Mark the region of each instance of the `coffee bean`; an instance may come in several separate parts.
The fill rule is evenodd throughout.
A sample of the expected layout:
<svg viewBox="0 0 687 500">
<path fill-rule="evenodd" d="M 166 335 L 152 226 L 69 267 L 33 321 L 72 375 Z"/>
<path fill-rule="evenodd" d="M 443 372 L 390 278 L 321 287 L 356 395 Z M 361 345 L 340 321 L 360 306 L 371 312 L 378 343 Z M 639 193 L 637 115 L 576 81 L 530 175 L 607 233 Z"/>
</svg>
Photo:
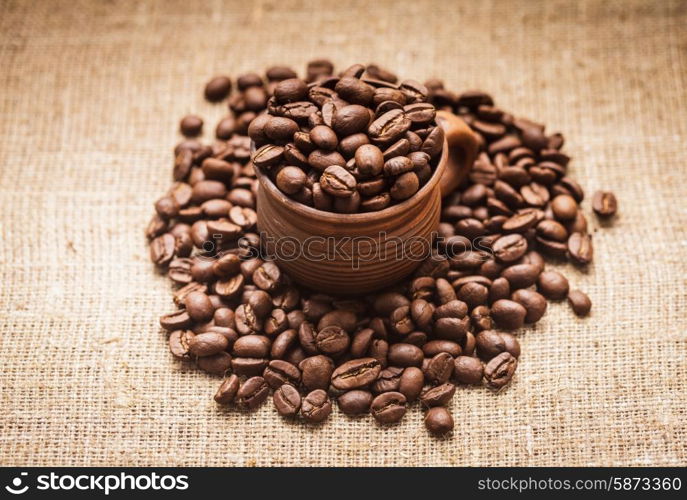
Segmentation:
<svg viewBox="0 0 687 500">
<path fill-rule="evenodd" d="M 540 293 L 551 300 L 561 300 L 567 297 L 569 287 L 568 280 L 563 275 L 556 271 L 544 271 L 539 276 L 537 282 L 537 288 Z"/>
<path fill-rule="evenodd" d="M 596 191 L 593 196 L 592 201 L 592 208 L 597 215 L 603 217 L 611 217 L 617 212 L 618 204 L 615 195 L 609 191 Z"/>
<path fill-rule="evenodd" d="M 315 337 L 315 342 L 319 351 L 324 354 L 335 357 L 344 353 L 350 344 L 350 339 L 345 330 L 338 326 L 332 325 L 318 331 Z"/>
<path fill-rule="evenodd" d="M 576 315 L 582 317 L 588 315 L 591 309 L 592 305 L 591 301 L 587 295 L 583 292 L 579 290 L 573 290 L 568 293 L 568 301 L 571 307 Z"/>
<path fill-rule="evenodd" d="M 517 329 L 523 326 L 527 312 L 526 308 L 518 302 L 505 299 L 501 299 L 493 303 L 491 307 L 491 315 L 497 325 L 503 328 L 510 329 Z"/>
<path fill-rule="evenodd" d="M 372 401 L 370 411 L 375 420 L 381 424 L 390 424 L 398 422 L 402 419 L 406 412 L 406 399 L 404 395 L 398 392 L 385 392 L 375 397 Z"/>
<path fill-rule="evenodd" d="M 397 177 L 390 190 L 390 194 L 392 199 L 399 201 L 407 199 L 414 195 L 419 190 L 419 177 L 413 172 L 407 172 Z"/>
<path fill-rule="evenodd" d="M 236 400 L 238 404 L 250 410 L 255 410 L 264 402 L 269 394 L 269 387 L 264 379 L 259 376 L 255 376 L 246 380 L 239 389 L 236 395 Z"/>
<path fill-rule="evenodd" d="M 344 414 L 352 416 L 368 413 L 373 399 L 372 393 L 362 390 L 352 390 L 347 392 L 346 392 L 337 398 L 337 400 L 339 407 Z"/>
<path fill-rule="evenodd" d="M 343 390 L 349 390 L 366 386 L 376 380 L 381 370 L 380 362 L 373 358 L 359 358 L 344 363 L 335 369 L 332 375 L 331 382 L 336 389 Z"/>
<path fill-rule="evenodd" d="M 281 272 L 276 264 L 272 262 L 265 262 L 253 272 L 252 279 L 255 284 L 263 290 L 268 291 L 273 291 L 281 284 L 282 280 Z"/>
<path fill-rule="evenodd" d="M 394 365 L 403 367 L 412 366 L 421 366 L 424 355 L 422 351 L 419 347 L 405 343 L 398 343 L 390 346 L 388 357 L 389 362 Z"/>
<path fill-rule="evenodd" d="M 372 383 L 370 387 L 373 393 L 377 394 L 385 392 L 398 391 L 400 384 L 400 380 L 405 368 L 400 367 L 391 366 L 382 370 L 381 370 L 376 380 Z"/>
<path fill-rule="evenodd" d="M 204 93 L 207 100 L 214 102 L 220 101 L 227 97 L 231 89 L 231 80 L 225 76 L 217 76 L 213 78 L 206 84 Z"/>
<path fill-rule="evenodd" d="M 220 352 L 216 354 L 197 358 L 196 363 L 201 370 L 214 375 L 224 375 L 232 366 L 233 359 L 228 352 Z"/>
<path fill-rule="evenodd" d="M 203 121 L 200 117 L 193 115 L 187 115 L 181 120 L 180 125 L 180 131 L 184 136 L 189 137 L 194 137 L 200 134 L 202 130 Z"/>
<path fill-rule="evenodd" d="M 440 384 L 446 382 L 450 377 L 453 371 L 453 359 L 450 354 L 443 352 L 431 358 L 423 369 L 425 379 L 434 384 Z"/>
<path fill-rule="evenodd" d="M 349 197 L 355 192 L 356 186 L 356 178 L 344 168 L 338 165 L 334 165 L 326 168 L 320 179 L 320 184 L 323 190 L 334 197 Z"/>
<path fill-rule="evenodd" d="M 330 326 L 338 326 L 349 333 L 353 333 L 357 325 L 357 320 L 355 312 L 344 310 L 335 310 L 326 313 L 319 319 L 317 326 L 318 331 Z"/>
<path fill-rule="evenodd" d="M 559 220 L 566 221 L 574 219 L 576 215 L 578 207 L 577 208 L 577 203 L 573 197 L 568 195 L 557 195 L 551 202 L 551 207 L 555 217 Z"/>
<path fill-rule="evenodd" d="M 192 292 L 185 297 L 185 307 L 191 319 L 197 322 L 201 322 L 209 320 L 214 313 L 214 308 L 209 298 L 205 293 L 199 292 Z"/>
<path fill-rule="evenodd" d="M 527 288 L 535 283 L 540 273 L 540 269 L 536 265 L 530 264 L 516 264 L 518 265 L 513 265 L 507 268 L 502 272 L 501 276 L 507 279 L 510 285 L 511 289 Z"/>
<path fill-rule="evenodd" d="M 593 255 L 593 249 L 591 237 L 590 235 L 575 232 L 569 237 L 567 244 L 568 251 L 571 258 L 575 263 L 582 265 L 588 264 L 592 261 Z"/>
<path fill-rule="evenodd" d="M 225 350 L 228 346 L 228 340 L 224 335 L 214 332 L 208 332 L 196 335 L 189 343 L 189 351 L 192 355 L 200 357 L 213 355 Z"/>
<path fill-rule="evenodd" d="M 279 359 L 270 361 L 264 372 L 263 377 L 271 388 L 275 390 L 284 384 L 288 383 L 297 386 L 299 385 L 301 376 L 300 371 L 297 367 L 290 363 Z"/>
<path fill-rule="evenodd" d="M 519 358 L 521 351 L 520 345 L 517 339 L 514 335 L 508 333 L 502 332 L 500 334 L 505 344 L 506 352 L 509 352 L 514 358 Z"/>
<path fill-rule="evenodd" d="M 298 167 L 288 166 L 280 170 L 276 178 L 277 187 L 282 191 L 288 194 L 294 194 L 302 189 L 306 182 L 306 175 L 304 171 Z"/>
<path fill-rule="evenodd" d="M 281 385 L 274 391 L 273 398 L 274 405 L 280 416 L 287 417 L 295 417 L 299 412 L 301 408 L 301 397 L 299 391 L 292 385 L 287 383 Z"/>
<path fill-rule="evenodd" d="M 371 104 L 374 93 L 374 89 L 373 88 L 357 78 L 346 76 L 339 80 L 335 87 L 335 90 L 342 99 L 352 104 L 357 104 L 365 106 Z"/>
<path fill-rule="evenodd" d="M 320 389 L 315 389 L 303 398 L 301 409 L 301 414 L 306 422 L 313 423 L 319 423 L 325 420 L 330 415 L 332 408 L 331 402 L 325 391 Z"/>
<path fill-rule="evenodd" d="M 297 78 L 290 78 L 286 79 L 282 79 L 276 86 L 274 90 L 274 95 L 278 103 L 283 104 L 291 102 L 302 101 L 307 97 L 308 91 L 307 85 L 301 80 Z"/>
<path fill-rule="evenodd" d="M 435 435 L 440 436 L 444 435 L 452 431 L 454 427 L 454 422 L 452 417 L 446 408 L 440 407 L 433 407 L 428 410 L 425 416 L 424 421 L 425 425 L 429 432 Z"/>
<path fill-rule="evenodd" d="M 370 115 L 367 109 L 363 106 L 356 104 L 352 104 L 336 110 L 332 119 L 332 127 L 337 134 L 341 137 L 351 136 L 351 135 L 365 131 L 370 120 Z"/>
<path fill-rule="evenodd" d="M 453 383 L 443 383 L 442 384 L 424 391 L 420 397 L 420 401 L 425 408 L 430 408 L 438 406 L 444 406 L 449 403 L 455 393 L 456 387 Z"/>
<path fill-rule="evenodd" d="M 334 370 L 334 365 L 331 359 L 325 356 L 318 355 L 306 358 L 300 363 L 298 367 L 301 371 L 302 384 L 309 390 L 320 389 L 328 389 L 332 374 Z"/>
<path fill-rule="evenodd" d="M 484 379 L 487 387 L 493 390 L 499 390 L 501 389 L 510 382 L 517 367 L 517 359 L 507 352 L 502 352 L 502 353 L 490 360 L 485 367 L 484 372 Z"/>
<path fill-rule="evenodd" d="M 239 377 L 234 374 L 231 374 L 224 380 L 218 389 L 213 399 L 219 404 L 229 404 L 233 402 L 240 385 Z"/>
<path fill-rule="evenodd" d="M 166 266 L 174 258 L 176 246 L 176 240 L 174 236 L 168 232 L 152 240 L 150 247 L 150 258 L 153 263 L 160 267 Z"/>
<path fill-rule="evenodd" d="M 525 323 L 534 323 L 540 320 L 546 311 L 547 307 L 546 299 L 540 294 L 532 290 L 526 289 L 519 289 L 514 292 L 512 296 L 512 300 L 522 305 L 526 310 Z"/>
<path fill-rule="evenodd" d="M 483 376 L 483 364 L 479 359 L 469 356 L 460 356 L 455 359 L 453 375 L 458 382 L 463 384 L 476 385 L 480 384 Z"/>
<path fill-rule="evenodd" d="M 171 333 L 168 342 L 170 351 L 177 359 L 189 359 L 189 346 L 195 335 L 191 330 L 179 330 L 176 330 Z"/>
</svg>

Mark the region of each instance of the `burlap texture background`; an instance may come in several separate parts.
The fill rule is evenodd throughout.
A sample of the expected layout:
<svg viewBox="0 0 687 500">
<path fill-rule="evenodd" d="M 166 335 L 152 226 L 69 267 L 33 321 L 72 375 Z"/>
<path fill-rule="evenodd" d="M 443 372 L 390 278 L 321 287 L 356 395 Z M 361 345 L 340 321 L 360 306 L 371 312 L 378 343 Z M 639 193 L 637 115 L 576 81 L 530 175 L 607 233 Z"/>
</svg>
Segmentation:
<svg viewBox="0 0 687 500">
<path fill-rule="evenodd" d="M 687 293 L 687 218 L 685 181 L 687 154 L 687 7 L 686 1 L 409 2 L 391 1 L 362 2 L 246 1 L 69 2 L 2 1 L 0 19 L 0 186 L 2 242 L 0 249 L 0 465 L 687 465 Z M 212 74 L 261 70 L 268 64 L 285 62 L 302 71 L 307 59 L 329 55 L 340 67 L 355 62 L 376 62 L 408 77 L 443 77 L 452 89 L 485 88 L 507 110 L 542 121 L 566 134 L 572 172 L 588 191 L 609 187 L 617 192 L 622 212 L 610 226 L 595 231 L 596 261 L 587 274 L 566 267 L 571 283 L 587 291 L 595 302 L 591 318 L 576 319 L 565 303 L 553 304 L 540 324 L 521 333 L 523 354 L 514 384 L 496 396 L 483 389 L 459 389 L 452 405 L 457 429 L 450 440 L 428 438 L 416 407 L 397 427 L 381 429 L 366 418 L 351 421 L 338 412 L 320 429 L 281 421 L 269 403 L 253 415 L 218 408 L 211 398 L 219 381 L 172 360 L 156 318 L 171 308 L 170 283 L 152 270 L 142 232 L 155 200 L 170 184 L 171 147 L 177 140 L 177 119 L 189 111 L 204 115 L 209 133 L 225 108 L 204 103 L 201 86 Z"/>
</svg>

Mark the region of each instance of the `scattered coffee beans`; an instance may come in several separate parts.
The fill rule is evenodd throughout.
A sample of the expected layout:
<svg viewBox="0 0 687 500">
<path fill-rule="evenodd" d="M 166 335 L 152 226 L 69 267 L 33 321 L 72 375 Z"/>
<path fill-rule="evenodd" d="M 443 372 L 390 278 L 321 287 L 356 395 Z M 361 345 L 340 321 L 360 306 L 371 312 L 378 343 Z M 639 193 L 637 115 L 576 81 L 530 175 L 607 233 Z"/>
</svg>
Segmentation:
<svg viewBox="0 0 687 500">
<path fill-rule="evenodd" d="M 206 85 L 205 96 L 213 102 L 229 97 L 229 114 L 216 125 L 217 143 L 209 145 L 188 137 L 175 148 L 172 189 L 155 203 L 155 214 L 146 229 L 151 259 L 177 286 L 173 296 L 177 310 L 161 316 L 160 324 L 169 334 L 169 349 L 175 358 L 196 364 L 201 370 L 224 377 L 214 401 L 255 411 L 271 394 L 278 414 L 312 423 L 324 422 L 332 412 L 332 398 L 345 415 L 369 414 L 382 425 L 399 422 L 413 402 L 426 409 L 425 425 L 431 434 L 444 435 L 453 429 L 454 421 L 447 409 L 458 385 L 483 385 L 498 392 L 512 380 L 521 351 L 517 338 L 507 331 L 540 321 L 547 309 L 547 301 L 567 298 L 576 315 L 588 315 L 592 303 L 582 291 L 569 291 L 568 281 L 561 273 L 545 268 L 545 255 L 587 266 L 593 258 L 592 242 L 581 206 L 585 192 L 566 172 L 570 158 L 562 152 L 563 135 L 545 133 L 545 126 L 500 110 L 489 95 L 477 90 L 454 95 L 438 79 L 418 84 L 376 66 L 353 65 L 336 77 L 329 60 L 310 61 L 304 81 L 289 67 L 269 67 L 265 78 L 253 73 L 238 76 L 234 94 L 229 77 L 215 77 Z M 273 262 L 261 260 L 257 227 L 255 167 L 270 177 L 284 194 L 321 210 L 343 212 L 376 211 L 413 196 L 430 177 L 442 150 L 443 133 L 434 120 L 437 108 L 457 113 L 472 127 L 480 142 L 480 154 L 462 185 L 444 200 L 437 248 L 409 279 L 381 293 L 346 300 L 299 287 Z M 615 214 L 618 204 L 611 192 L 596 192 L 591 203 L 595 212 L 603 217 Z M 187 115 L 180 124 L 181 133 L 191 138 L 201 133 L 202 118 Z M 258 148 L 251 157 L 251 139 Z"/>
</svg>

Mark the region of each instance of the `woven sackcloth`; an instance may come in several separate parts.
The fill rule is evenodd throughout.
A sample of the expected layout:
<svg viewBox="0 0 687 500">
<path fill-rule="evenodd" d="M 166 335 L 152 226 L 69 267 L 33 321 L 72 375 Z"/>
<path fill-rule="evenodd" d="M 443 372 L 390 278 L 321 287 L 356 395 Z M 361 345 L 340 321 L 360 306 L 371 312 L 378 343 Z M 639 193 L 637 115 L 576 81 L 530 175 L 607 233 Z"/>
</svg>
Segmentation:
<svg viewBox="0 0 687 500">
<path fill-rule="evenodd" d="M 684 0 L 580 1 L 293 1 L 41 1 L 3 0 L 0 4 L 0 380 L 0 465 L 312 465 L 335 466 L 427 465 L 687 465 L 687 188 L 687 4 Z M 220 408 L 211 400 L 219 380 L 174 361 L 157 318 L 173 309 L 170 282 L 150 265 L 143 229 L 153 211 L 153 201 L 168 188 L 179 117 L 193 111 L 205 117 L 207 138 L 226 109 L 203 101 L 202 86 L 213 74 L 263 71 L 269 64 L 286 63 L 302 72 L 308 59 L 325 56 L 342 68 L 355 62 L 374 62 L 417 81 L 440 76 L 451 89 L 485 88 L 508 111 L 547 123 L 548 130 L 565 133 L 571 173 L 588 191 L 583 205 L 593 229 L 595 261 L 587 272 L 564 266 L 572 285 L 588 292 L 595 304 L 590 318 L 576 319 L 565 302 L 551 304 L 542 322 L 519 333 L 523 354 L 513 385 L 496 395 L 483 388 L 458 388 L 451 407 L 457 425 L 451 439 L 431 439 L 422 425 L 422 414 L 415 406 L 398 426 L 380 429 L 370 418 L 348 419 L 337 410 L 323 427 L 311 427 L 279 419 L 270 402 L 253 414 Z M 590 194 L 597 188 L 615 190 L 621 211 L 612 223 L 600 223 L 590 210 Z"/>
</svg>

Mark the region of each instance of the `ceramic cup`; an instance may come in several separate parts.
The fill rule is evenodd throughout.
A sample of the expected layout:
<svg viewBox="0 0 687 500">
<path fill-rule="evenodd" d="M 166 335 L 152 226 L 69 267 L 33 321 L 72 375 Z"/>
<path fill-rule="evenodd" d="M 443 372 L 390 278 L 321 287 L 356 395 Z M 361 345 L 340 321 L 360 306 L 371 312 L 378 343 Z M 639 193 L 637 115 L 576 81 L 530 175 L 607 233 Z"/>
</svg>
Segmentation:
<svg viewBox="0 0 687 500">
<path fill-rule="evenodd" d="M 413 272 L 421 263 L 436 231 L 440 220 L 441 198 L 456 188 L 471 167 L 477 155 L 477 140 L 468 126 L 458 117 L 449 112 L 437 111 L 437 122 L 445 130 L 445 142 L 439 162 L 432 176 L 413 197 L 379 211 L 353 214 L 343 214 L 321 211 L 294 201 L 279 190 L 268 176 L 256 168 L 259 185 L 257 194 L 258 216 L 258 229 L 266 245 L 266 250 L 295 281 L 314 290 L 331 294 L 357 295 L 382 289 L 399 281 Z"/>
</svg>

